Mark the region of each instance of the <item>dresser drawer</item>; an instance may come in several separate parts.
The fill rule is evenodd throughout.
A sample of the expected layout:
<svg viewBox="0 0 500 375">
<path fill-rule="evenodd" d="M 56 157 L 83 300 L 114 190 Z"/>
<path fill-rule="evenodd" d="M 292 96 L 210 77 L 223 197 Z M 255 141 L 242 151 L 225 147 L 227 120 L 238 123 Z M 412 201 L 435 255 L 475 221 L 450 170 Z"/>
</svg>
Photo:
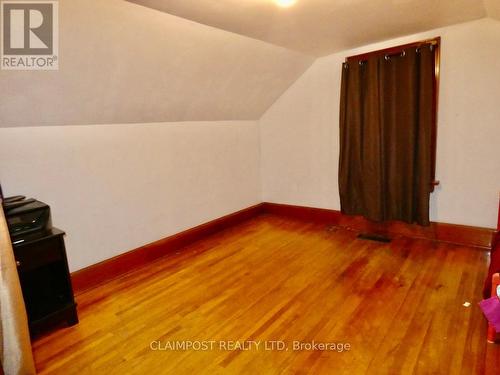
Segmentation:
<svg viewBox="0 0 500 375">
<path fill-rule="evenodd" d="M 64 248 L 62 244 L 62 238 L 58 236 L 46 239 L 14 248 L 14 253 L 19 272 L 24 272 L 58 261 L 65 260 L 64 255 Z"/>
</svg>

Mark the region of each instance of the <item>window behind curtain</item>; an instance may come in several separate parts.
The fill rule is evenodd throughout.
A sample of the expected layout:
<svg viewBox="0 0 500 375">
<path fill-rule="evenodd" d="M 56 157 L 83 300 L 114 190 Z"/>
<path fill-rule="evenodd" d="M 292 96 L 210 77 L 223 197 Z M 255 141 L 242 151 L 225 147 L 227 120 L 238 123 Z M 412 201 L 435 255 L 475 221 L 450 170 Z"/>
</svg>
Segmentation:
<svg viewBox="0 0 500 375">
<path fill-rule="evenodd" d="M 343 64 L 340 111 L 340 147 L 339 184 L 342 212 L 352 215 L 361 215 L 376 221 L 397 220 L 424 225 L 429 225 L 429 197 L 433 189 L 435 153 L 437 85 L 436 81 L 439 39 L 384 51 L 352 57 Z"/>
</svg>

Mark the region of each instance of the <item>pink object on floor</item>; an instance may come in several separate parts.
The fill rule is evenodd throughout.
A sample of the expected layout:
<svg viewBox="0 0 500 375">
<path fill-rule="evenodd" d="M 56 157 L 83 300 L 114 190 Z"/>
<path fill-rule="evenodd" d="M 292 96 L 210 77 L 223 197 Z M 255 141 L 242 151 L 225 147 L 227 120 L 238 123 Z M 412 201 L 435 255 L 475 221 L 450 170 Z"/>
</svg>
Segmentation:
<svg viewBox="0 0 500 375">
<path fill-rule="evenodd" d="M 496 295 L 492 297 L 484 300 L 479 303 L 480 307 L 488 321 L 494 327 L 496 332 L 499 333 L 500 331 L 500 299 Z"/>
</svg>

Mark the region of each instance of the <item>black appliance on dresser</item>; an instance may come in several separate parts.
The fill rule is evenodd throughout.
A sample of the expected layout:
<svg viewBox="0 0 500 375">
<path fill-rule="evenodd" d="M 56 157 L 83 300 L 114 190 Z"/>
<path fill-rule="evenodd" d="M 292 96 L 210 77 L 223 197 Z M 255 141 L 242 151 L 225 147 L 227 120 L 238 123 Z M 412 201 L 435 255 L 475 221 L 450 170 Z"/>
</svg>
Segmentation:
<svg viewBox="0 0 500 375">
<path fill-rule="evenodd" d="M 8 225 L 27 313 L 31 335 L 64 322 L 70 325 L 78 324 L 78 319 L 66 254 L 64 239 L 64 232 L 52 226 L 50 208 L 47 204 L 33 199 L 27 199 L 23 196 L 16 196 L 3 199 L 3 207 Z"/>
</svg>

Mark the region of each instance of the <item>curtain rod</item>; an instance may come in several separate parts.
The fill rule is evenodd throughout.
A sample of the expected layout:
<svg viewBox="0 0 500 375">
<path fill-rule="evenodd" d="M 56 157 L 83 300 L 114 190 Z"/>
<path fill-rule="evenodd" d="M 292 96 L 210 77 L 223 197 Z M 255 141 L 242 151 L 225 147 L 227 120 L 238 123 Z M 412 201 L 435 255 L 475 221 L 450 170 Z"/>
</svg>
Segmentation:
<svg viewBox="0 0 500 375">
<path fill-rule="evenodd" d="M 391 47 L 379 50 L 372 51 L 360 54 L 347 57 L 345 59 L 346 62 L 354 60 L 366 60 L 369 56 L 378 55 L 397 55 L 402 53 L 404 49 L 413 48 L 417 48 L 424 45 L 439 46 L 441 37 L 435 37 L 435 38 L 419 41 L 412 43 Z"/>
</svg>

